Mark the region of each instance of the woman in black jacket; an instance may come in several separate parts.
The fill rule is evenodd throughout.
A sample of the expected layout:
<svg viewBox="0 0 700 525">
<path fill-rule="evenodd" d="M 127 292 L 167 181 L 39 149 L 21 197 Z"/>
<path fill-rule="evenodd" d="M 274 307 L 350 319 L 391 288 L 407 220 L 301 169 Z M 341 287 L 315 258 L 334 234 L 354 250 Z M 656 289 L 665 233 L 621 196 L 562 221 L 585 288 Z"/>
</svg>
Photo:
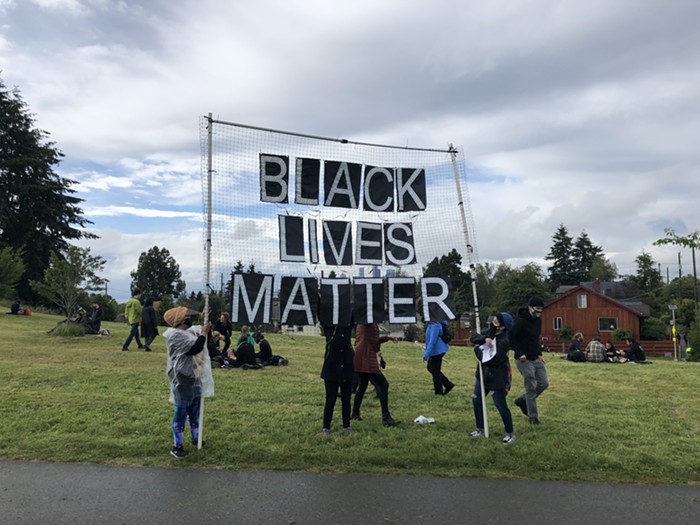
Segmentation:
<svg viewBox="0 0 700 525">
<path fill-rule="evenodd" d="M 141 337 L 144 339 L 145 351 L 150 353 L 151 349 L 150 346 L 153 341 L 159 334 L 157 326 L 156 312 L 153 306 L 154 302 L 153 298 L 147 298 L 144 303 L 141 316 Z"/>
<path fill-rule="evenodd" d="M 354 359 L 354 352 L 351 340 L 352 326 L 323 326 L 326 342 L 326 346 L 321 375 L 325 383 L 325 399 L 322 435 L 329 436 L 333 414 L 338 393 L 340 391 L 342 421 L 344 431 L 348 433 L 354 433 L 350 426 L 351 412 L 351 394 L 354 371 L 353 363 Z"/>
<path fill-rule="evenodd" d="M 475 344 L 474 351 L 483 369 L 484 392 L 486 396 L 491 391 L 494 403 L 503 421 L 506 434 L 501 441 L 505 444 L 512 443 L 515 439 L 512 419 L 512 415 L 506 403 L 506 397 L 511 385 L 511 369 L 508 357 L 509 345 L 507 331 L 513 324 L 512 317 L 507 312 L 502 312 L 493 317 L 491 326 L 488 331 L 482 334 L 474 333 L 470 339 L 471 343 Z M 476 381 L 472 398 L 476 422 L 476 430 L 471 433 L 472 438 L 484 435 L 484 418 L 479 369 L 477 364 L 476 375 Z"/>
</svg>

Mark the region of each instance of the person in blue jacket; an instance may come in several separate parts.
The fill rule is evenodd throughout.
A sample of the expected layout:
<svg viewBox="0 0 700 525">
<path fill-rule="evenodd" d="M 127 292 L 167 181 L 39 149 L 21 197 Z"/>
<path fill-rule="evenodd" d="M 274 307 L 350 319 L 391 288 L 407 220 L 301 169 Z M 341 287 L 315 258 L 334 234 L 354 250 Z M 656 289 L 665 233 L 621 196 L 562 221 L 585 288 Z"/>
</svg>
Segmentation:
<svg viewBox="0 0 700 525">
<path fill-rule="evenodd" d="M 441 372 L 442 363 L 444 355 L 449 351 L 449 345 L 442 340 L 443 326 L 447 325 L 447 320 L 440 323 L 431 321 L 427 324 L 426 331 L 426 343 L 423 361 L 427 361 L 427 369 L 432 376 L 435 395 L 446 395 L 456 386 Z"/>
</svg>

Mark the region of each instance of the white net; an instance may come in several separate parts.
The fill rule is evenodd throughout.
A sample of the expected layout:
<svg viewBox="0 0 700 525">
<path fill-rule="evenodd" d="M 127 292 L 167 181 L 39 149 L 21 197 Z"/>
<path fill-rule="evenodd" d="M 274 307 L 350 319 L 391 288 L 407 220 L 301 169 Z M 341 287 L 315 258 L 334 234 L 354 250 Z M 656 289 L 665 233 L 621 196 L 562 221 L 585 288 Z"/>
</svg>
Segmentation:
<svg viewBox="0 0 700 525">
<path fill-rule="evenodd" d="M 202 117 L 200 124 L 204 210 L 211 227 L 208 283 L 211 291 L 225 290 L 235 269 L 274 275 L 276 282 L 282 276 L 305 277 L 380 277 L 400 275 L 420 278 L 423 266 L 455 249 L 461 256 L 465 272 L 478 258 L 468 195 L 466 169 L 461 151 L 406 148 L 367 144 L 243 126 Z M 367 223 L 380 229 L 385 243 L 390 225 L 399 224 L 395 247 L 399 248 L 392 257 L 384 245 L 381 260 L 367 262 L 359 249 Z M 304 181 L 318 188 L 318 203 L 299 183 L 301 160 L 317 171 L 315 179 L 305 175 Z M 334 223 L 347 226 L 336 231 L 335 242 L 323 243 Z M 297 251 L 283 242 L 292 236 L 298 241 Z M 273 177 L 286 170 L 288 176 L 281 184 Z M 304 226 L 293 235 L 289 229 L 296 225 Z M 412 244 L 414 255 L 400 247 Z M 342 202 L 351 207 L 335 207 Z M 267 171 L 276 175 L 262 177 Z M 299 194 L 305 199 L 300 205 Z"/>
</svg>

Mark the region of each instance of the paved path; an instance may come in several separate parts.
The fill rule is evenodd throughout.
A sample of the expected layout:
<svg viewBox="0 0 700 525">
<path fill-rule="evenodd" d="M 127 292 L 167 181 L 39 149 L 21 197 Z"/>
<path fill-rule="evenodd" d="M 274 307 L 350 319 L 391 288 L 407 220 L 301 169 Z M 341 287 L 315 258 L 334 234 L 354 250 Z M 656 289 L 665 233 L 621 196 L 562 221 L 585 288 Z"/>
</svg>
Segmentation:
<svg viewBox="0 0 700 525">
<path fill-rule="evenodd" d="M 348 474 L 320 474 L 299 472 L 238 471 L 205 469 L 122 467 L 11 461 L 0 461 L 0 523 L 5 524 L 244 524 L 397 524 L 555 524 L 559 525 L 652 524 L 700 525 L 700 486 L 663 486 L 466 479 Z"/>
</svg>

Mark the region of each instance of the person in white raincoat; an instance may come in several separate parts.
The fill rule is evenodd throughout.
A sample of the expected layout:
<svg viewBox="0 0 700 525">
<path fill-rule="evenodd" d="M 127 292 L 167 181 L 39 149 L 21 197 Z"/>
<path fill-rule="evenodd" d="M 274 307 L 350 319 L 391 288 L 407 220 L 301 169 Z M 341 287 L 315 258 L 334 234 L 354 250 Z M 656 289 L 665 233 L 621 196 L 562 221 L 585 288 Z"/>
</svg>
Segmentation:
<svg viewBox="0 0 700 525">
<path fill-rule="evenodd" d="M 183 444 L 185 425 L 189 423 L 192 442 L 196 446 L 199 436 L 199 418 L 201 397 L 213 395 L 213 382 L 211 378 L 211 367 L 207 352 L 201 352 L 205 349 L 206 337 L 210 328 L 210 323 L 193 328 L 187 307 L 176 307 L 165 312 L 164 319 L 170 327 L 164 333 L 167 346 L 167 372 L 171 386 L 170 399 L 175 405 L 172 423 L 174 443 L 171 453 L 175 458 L 182 458 L 186 456 Z"/>
</svg>

